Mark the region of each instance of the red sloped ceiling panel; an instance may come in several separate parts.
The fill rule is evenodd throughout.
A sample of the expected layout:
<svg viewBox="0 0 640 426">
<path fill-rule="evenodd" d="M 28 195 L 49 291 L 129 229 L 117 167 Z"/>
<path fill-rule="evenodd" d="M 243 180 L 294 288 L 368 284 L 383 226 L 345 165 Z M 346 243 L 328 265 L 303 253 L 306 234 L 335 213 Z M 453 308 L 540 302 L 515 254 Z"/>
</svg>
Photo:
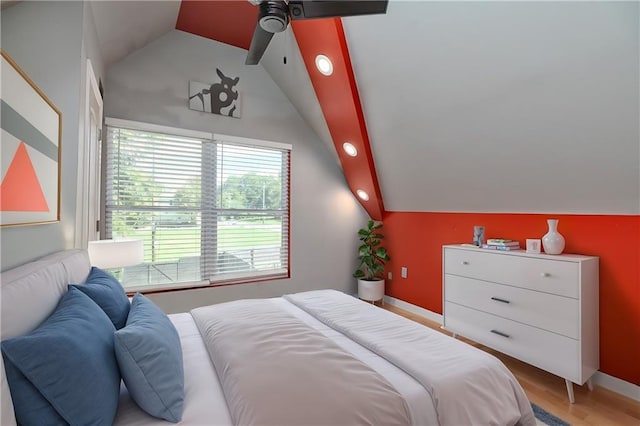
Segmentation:
<svg viewBox="0 0 640 426">
<path fill-rule="evenodd" d="M 341 19 L 316 19 L 314 20 L 295 21 L 291 24 L 300 50 L 341 162 L 348 183 L 353 193 L 360 189 L 365 191 L 369 196 L 369 201 L 360 201 L 372 219 L 381 220 L 384 210 L 383 202 L 378 182 L 357 87 L 351 64 Z M 320 54 L 329 57 L 333 64 L 333 74 L 329 76 L 322 75 L 315 66 L 315 57 Z M 357 157 L 350 157 L 342 150 L 342 144 L 347 141 L 353 144 L 358 151 Z"/>
<path fill-rule="evenodd" d="M 257 20 L 258 14 L 258 8 L 246 0 L 224 1 L 208 1 L 182 0 L 176 25 L 176 29 L 180 30 L 245 49 L 249 48 Z"/>
</svg>

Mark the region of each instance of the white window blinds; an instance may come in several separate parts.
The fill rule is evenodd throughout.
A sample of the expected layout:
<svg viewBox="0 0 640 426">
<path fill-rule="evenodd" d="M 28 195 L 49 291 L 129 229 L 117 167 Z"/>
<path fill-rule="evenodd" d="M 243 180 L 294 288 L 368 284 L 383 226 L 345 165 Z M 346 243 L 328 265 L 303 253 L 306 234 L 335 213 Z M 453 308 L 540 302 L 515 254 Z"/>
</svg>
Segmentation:
<svg viewBox="0 0 640 426">
<path fill-rule="evenodd" d="M 288 276 L 289 242 L 289 172 L 290 147 L 286 145 L 228 137 L 211 139 L 180 136 L 163 132 L 141 130 L 145 125 L 125 126 L 107 125 L 107 143 L 105 193 L 105 238 L 132 237 L 144 240 L 145 263 L 124 269 L 120 278 L 126 289 L 132 291 L 193 285 L 197 283 L 227 283 Z"/>
</svg>

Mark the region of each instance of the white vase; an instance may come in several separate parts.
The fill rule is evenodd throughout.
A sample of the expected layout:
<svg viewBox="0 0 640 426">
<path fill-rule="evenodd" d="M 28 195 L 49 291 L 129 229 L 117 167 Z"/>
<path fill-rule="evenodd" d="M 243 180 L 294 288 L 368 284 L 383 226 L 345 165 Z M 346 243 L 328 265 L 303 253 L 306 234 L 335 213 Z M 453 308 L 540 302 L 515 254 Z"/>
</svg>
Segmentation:
<svg viewBox="0 0 640 426">
<path fill-rule="evenodd" d="M 548 219 L 547 221 L 549 230 L 542 238 L 542 243 L 545 253 L 555 255 L 560 254 L 563 252 L 565 245 L 565 239 L 557 230 L 558 223 L 558 219 Z"/>
</svg>

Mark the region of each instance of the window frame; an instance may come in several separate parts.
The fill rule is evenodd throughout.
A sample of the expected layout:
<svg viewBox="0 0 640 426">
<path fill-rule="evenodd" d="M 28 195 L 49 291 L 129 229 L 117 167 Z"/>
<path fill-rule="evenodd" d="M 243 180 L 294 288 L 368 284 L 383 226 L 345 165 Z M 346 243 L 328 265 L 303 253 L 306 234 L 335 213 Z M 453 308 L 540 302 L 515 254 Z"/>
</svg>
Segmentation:
<svg viewBox="0 0 640 426">
<path fill-rule="evenodd" d="M 286 151 L 286 164 L 284 163 L 281 177 L 287 181 L 282 184 L 283 196 L 286 189 L 286 199 L 283 197 L 284 211 L 281 226 L 281 250 L 286 247 L 286 266 L 279 270 L 254 272 L 248 275 L 244 273 L 216 275 L 220 278 L 215 278 L 184 282 L 177 281 L 170 284 L 148 284 L 137 286 L 130 285 L 124 288 L 127 292 L 160 293 L 193 289 L 270 281 L 291 278 L 291 241 L 290 236 L 291 214 L 291 171 L 292 145 L 286 143 L 207 132 L 186 129 L 122 119 L 107 117 L 105 120 L 106 136 L 110 128 L 114 128 L 162 134 L 172 136 L 193 138 L 202 140 L 203 144 L 208 143 L 215 147 L 219 144 L 241 145 L 258 149 L 262 148 Z M 109 147 L 110 139 L 105 137 L 101 167 L 101 174 L 106 177 L 102 181 L 100 198 L 103 209 L 107 209 L 108 180 L 106 178 Z M 100 238 L 112 238 L 108 233 L 107 215 L 105 211 L 104 218 L 100 223 Z M 204 217 L 200 224 L 200 240 L 203 245 Z M 206 161 L 203 147 L 201 160 Z M 224 210 L 221 205 L 216 207 L 216 211 Z M 217 178 L 217 170 L 213 177 Z M 200 208 L 201 216 L 204 209 Z M 201 173 L 200 180 L 204 179 Z"/>
</svg>

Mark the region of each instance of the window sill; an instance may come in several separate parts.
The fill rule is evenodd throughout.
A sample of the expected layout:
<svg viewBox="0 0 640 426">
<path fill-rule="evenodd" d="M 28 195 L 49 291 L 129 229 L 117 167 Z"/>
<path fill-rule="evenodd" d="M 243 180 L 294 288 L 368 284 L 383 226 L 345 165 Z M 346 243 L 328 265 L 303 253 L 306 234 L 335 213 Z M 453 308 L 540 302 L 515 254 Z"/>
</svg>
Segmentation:
<svg viewBox="0 0 640 426">
<path fill-rule="evenodd" d="M 149 294 L 157 294 L 175 292 L 208 288 L 223 287 L 232 285 L 251 284 L 291 278 L 289 272 L 282 274 L 272 274 L 234 279 L 232 278 L 222 280 L 194 282 L 178 283 L 170 285 L 160 285 L 150 286 L 150 285 L 135 287 L 129 287 L 125 289 L 129 298 L 136 293 Z"/>
</svg>

